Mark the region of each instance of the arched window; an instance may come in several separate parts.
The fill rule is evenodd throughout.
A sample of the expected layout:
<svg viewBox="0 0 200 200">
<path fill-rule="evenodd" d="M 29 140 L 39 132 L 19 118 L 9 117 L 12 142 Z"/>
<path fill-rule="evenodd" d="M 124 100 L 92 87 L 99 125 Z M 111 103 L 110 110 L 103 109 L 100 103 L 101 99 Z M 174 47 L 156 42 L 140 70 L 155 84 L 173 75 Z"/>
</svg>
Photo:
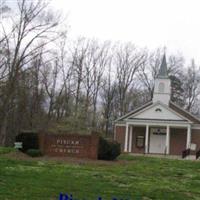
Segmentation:
<svg viewBox="0 0 200 200">
<path fill-rule="evenodd" d="M 159 83 L 158 89 L 159 93 L 164 93 L 164 88 L 165 86 L 163 82 Z"/>
</svg>

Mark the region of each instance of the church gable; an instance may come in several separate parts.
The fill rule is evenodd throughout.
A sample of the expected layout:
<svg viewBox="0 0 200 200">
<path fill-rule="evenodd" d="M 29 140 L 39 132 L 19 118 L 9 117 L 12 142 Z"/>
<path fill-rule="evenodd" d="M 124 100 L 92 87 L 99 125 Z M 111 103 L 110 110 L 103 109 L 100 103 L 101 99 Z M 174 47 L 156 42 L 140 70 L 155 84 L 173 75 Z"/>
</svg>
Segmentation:
<svg viewBox="0 0 200 200">
<path fill-rule="evenodd" d="M 197 118 L 191 114 L 176 105 L 170 101 L 171 93 L 171 81 L 168 75 L 167 70 L 167 66 L 165 54 L 164 54 L 162 62 L 160 68 L 159 72 L 155 80 L 154 90 L 153 94 L 153 98 L 152 101 L 142 106 L 137 109 L 132 111 L 121 117 L 114 122 L 118 122 L 123 123 L 127 120 L 150 120 L 154 121 L 156 120 L 158 121 L 162 120 L 169 121 L 179 121 L 200 124 L 200 119 Z"/>
<path fill-rule="evenodd" d="M 156 103 L 146 109 L 143 110 L 128 117 L 128 119 L 141 119 L 145 120 L 148 119 L 167 120 L 172 121 L 170 120 L 179 121 L 189 121 L 184 117 L 174 111 L 168 107 L 164 105 L 161 103 Z"/>
</svg>

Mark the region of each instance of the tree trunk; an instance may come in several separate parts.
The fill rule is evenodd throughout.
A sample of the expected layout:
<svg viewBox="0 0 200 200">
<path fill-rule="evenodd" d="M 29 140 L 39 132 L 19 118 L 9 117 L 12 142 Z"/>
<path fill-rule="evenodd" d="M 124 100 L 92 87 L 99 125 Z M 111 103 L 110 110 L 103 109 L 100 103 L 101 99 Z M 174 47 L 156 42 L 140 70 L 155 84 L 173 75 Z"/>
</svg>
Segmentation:
<svg viewBox="0 0 200 200">
<path fill-rule="evenodd" d="M 8 119 L 6 118 L 8 117 L 6 113 L 6 115 L 5 115 L 1 126 L 0 133 L 0 146 L 5 146 L 6 145 L 6 141 L 7 129 L 7 123 Z"/>
</svg>

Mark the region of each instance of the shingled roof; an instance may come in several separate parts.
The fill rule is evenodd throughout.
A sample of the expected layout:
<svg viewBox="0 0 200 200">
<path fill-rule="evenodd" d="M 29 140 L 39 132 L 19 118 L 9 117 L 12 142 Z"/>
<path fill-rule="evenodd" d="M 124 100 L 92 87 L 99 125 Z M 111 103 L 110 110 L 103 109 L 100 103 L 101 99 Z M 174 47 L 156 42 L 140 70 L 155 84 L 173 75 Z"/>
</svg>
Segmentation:
<svg viewBox="0 0 200 200">
<path fill-rule="evenodd" d="M 169 107 L 181 115 L 192 121 L 194 123 L 200 124 L 200 119 L 189 112 L 188 112 L 177 105 L 171 101 L 170 100 Z"/>
</svg>

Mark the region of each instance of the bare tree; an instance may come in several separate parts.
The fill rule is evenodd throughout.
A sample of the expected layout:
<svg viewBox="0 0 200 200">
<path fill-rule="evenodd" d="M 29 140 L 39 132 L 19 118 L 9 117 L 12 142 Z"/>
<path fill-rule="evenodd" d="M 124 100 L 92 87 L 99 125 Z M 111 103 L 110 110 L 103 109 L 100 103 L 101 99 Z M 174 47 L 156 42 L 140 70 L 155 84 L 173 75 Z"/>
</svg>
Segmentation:
<svg viewBox="0 0 200 200">
<path fill-rule="evenodd" d="M 112 59 L 111 56 L 108 65 L 108 70 L 107 75 L 104 79 L 103 82 L 103 86 L 100 93 L 101 97 L 102 105 L 102 113 L 104 118 L 104 122 L 103 123 L 105 126 L 105 130 L 107 137 L 109 132 L 109 127 L 111 127 L 112 121 L 114 118 L 114 99 L 116 96 L 116 85 L 114 81 L 115 80 L 112 80 L 111 66 L 112 64 Z"/>
<path fill-rule="evenodd" d="M 188 111 L 192 111 L 196 112 L 197 110 L 198 109 L 193 110 L 193 107 L 196 103 L 197 102 L 200 95 L 200 72 L 196 65 L 194 60 L 191 61 L 191 66 L 188 67 L 187 71 L 184 76 L 184 95 L 186 102 L 186 108 Z"/>
<path fill-rule="evenodd" d="M 95 127 L 97 106 L 97 102 L 100 86 L 101 88 L 103 73 L 107 63 L 107 53 L 109 46 L 107 43 L 101 44 L 97 43 L 99 41 L 82 38 L 77 41 L 77 42 L 71 51 L 72 53 L 72 64 L 73 72 L 75 87 L 75 107 L 74 111 L 76 119 L 79 113 L 84 120 L 87 127 L 91 126 Z M 82 114 L 80 109 L 82 108 L 84 112 Z"/>
<path fill-rule="evenodd" d="M 103 76 L 105 69 L 107 66 L 108 64 L 110 67 L 110 57 L 109 53 L 110 43 L 105 42 L 99 49 L 98 54 L 96 59 L 98 64 L 93 67 L 93 79 L 92 96 L 93 113 L 92 116 L 92 127 L 94 127 L 95 128 L 97 124 L 97 100 L 99 96 L 99 92 L 103 82 L 102 81 Z"/>
<path fill-rule="evenodd" d="M 128 44 L 122 45 L 119 46 L 116 52 L 115 62 L 114 63 L 116 66 L 117 71 L 116 74 L 117 86 L 119 102 L 119 114 L 120 116 L 126 113 L 127 112 L 126 101 L 126 97 L 129 87 L 133 84 L 136 73 L 137 72 L 144 61 L 144 55 L 140 52 L 137 50 L 135 46 L 129 43 Z"/>
<path fill-rule="evenodd" d="M 89 45 L 88 41 L 84 38 L 79 38 L 72 48 L 70 49 L 72 56 L 71 54 L 72 59 L 71 63 L 72 63 L 74 81 L 75 89 L 75 106 L 74 113 L 75 119 L 77 116 L 79 111 L 78 109 L 80 100 L 81 92 L 81 88 L 83 83 L 84 73 L 85 73 L 84 64 L 87 53 L 89 46 Z"/>
<path fill-rule="evenodd" d="M 56 111 L 56 117 L 57 121 L 58 121 L 64 117 L 70 117 L 68 116 L 72 114 L 72 109 L 73 111 L 72 105 L 70 105 L 70 101 L 72 98 L 74 90 L 73 91 L 72 84 L 72 75 L 73 71 L 72 68 L 72 64 L 74 64 L 69 61 L 69 56 L 67 50 L 67 35 L 65 31 L 62 36 L 60 40 L 59 39 L 57 47 L 58 46 L 59 47 L 57 51 L 58 55 L 58 62 L 61 73 L 60 78 L 61 82 L 59 91 L 56 97 L 55 107 Z"/>
<path fill-rule="evenodd" d="M 49 99 L 48 104 L 48 120 L 51 120 L 53 113 L 56 96 L 56 89 L 58 82 L 58 78 L 60 69 L 58 64 L 58 60 L 56 56 L 55 59 L 51 62 L 47 63 L 44 67 L 42 72 L 43 76 L 43 83 L 45 87 L 45 90 Z"/>
<path fill-rule="evenodd" d="M 17 14 L 15 18 L 6 19 L 6 22 L 12 24 L 11 30 L 5 29 L 4 21 L 1 23 L 2 27 L 2 36 L 4 43 L 4 49 L 6 53 L 4 56 L 3 62 L 6 67 L 4 73 L 2 82 L 5 84 L 3 96 L 2 98 L 1 115 L 0 139 L 1 145 L 5 145 L 8 125 L 8 120 L 10 112 L 11 112 L 16 89 L 16 83 L 18 79 L 20 72 L 26 68 L 32 59 L 33 55 L 37 55 L 39 49 L 45 46 L 50 42 L 56 38 L 54 34 L 59 21 L 58 18 L 53 16 L 52 13 L 48 12 L 47 9 L 48 4 L 42 1 L 33 1 L 23 0 L 17 2 Z"/>
</svg>

